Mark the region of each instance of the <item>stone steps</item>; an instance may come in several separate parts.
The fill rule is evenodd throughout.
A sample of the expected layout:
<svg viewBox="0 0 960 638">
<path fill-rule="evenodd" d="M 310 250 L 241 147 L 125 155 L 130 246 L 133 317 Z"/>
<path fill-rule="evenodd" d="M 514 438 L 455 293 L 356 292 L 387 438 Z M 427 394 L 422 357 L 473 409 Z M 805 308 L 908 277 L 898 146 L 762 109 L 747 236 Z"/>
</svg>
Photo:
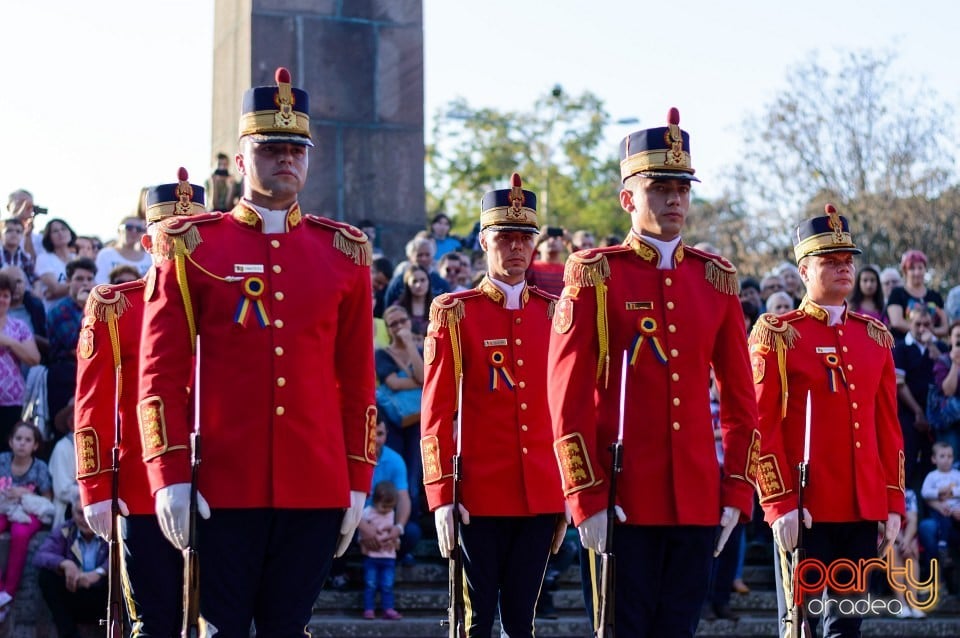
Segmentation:
<svg viewBox="0 0 960 638">
<path fill-rule="evenodd" d="M 436 553 L 434 543 L 424 542 L 416 553 L 419 561 L 415 566 L 398 566 L 395 591 L 397 607 L 405 617 L 398 621 L 361 619 L 360 612 L 362 608 L 358 556 L 351 557 L 351 586 L 342 591 L 323 591 L 318 599 L 314 616 L 309 626 L 314 636 L 370 637 L 387 638 L 448 636 L 447 630 L 440 622 L 445 618 L 448 601 L 446 564 Z M 748 594 L 731 594 L 730 607 L 741 616 L 738 622 L 725 620 L 701 621 L 696 635 L 701 638 L 739 636 L 777 636 L 776 603 L 773 566 L 758 549 L 754 554 L 748 553 L 748 563 L 744 568 L 744 579 L 751 588 Z M 536 635 L 557 638 L 584 638 L 592 635 L 590 624 L 586 618 L 581 597 L 578 568 L 573 566 L 558 578 L 559 588 L 553 592 L 553 601 L 559 615 L 558 619 L 536 619 Z M 951 595 L 925 620 L 873 619 L 864 621 L 863 636 L 875 638 L 917 636 L 960 636 L 960 599 Z"/>
<path fill-rule="evenodd" d="M 317 637 L 390 638 L 443 638 L 448 636 L 447 629 L 441 625 L 438 616 L 407 615 L 401 620 L 366 620 L 353 616 L 316 614 L 309 625 L 312 635 Z M 862 627 L 862 635 L 869 638 L 942 637 L 956 638 L 960 633 L 960 621 L 956 618 L 931 618 L 921 620 L 901 620 L 897 619 L 865 620 Z M 744 616 L 736 622 L 727 620 L 701 621 L 696 635 L 700 638 L 717 638 L 762 636 L 768 637 L 777 635 L 777 624 L 771 613 L 761 616 Z M 585 618 L 569 616 L 554 620 L 536 620 L 536 636 L 556 638 L 585 638 L 591 636 L 591 628 Z M 499 635 L 496 629 L 492 635 Z"/>
</svg>

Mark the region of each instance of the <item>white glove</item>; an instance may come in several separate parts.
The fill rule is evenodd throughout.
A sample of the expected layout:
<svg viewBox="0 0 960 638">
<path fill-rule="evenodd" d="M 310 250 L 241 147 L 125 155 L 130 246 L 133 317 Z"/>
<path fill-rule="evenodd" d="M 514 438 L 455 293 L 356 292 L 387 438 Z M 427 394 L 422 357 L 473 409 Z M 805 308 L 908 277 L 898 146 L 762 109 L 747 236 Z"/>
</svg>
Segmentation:
<svg viewBox="0 0 960 638">
<path fill-rule="evenodd" d="M 738 524 L 741 512 L 737 507 L 724 506 L 720 522 L 721 531 L 715 546 L 714 555 L 715 558 L 719 556 L 723 549 L 732 532 Z"/>
<path fill-rule="evenodd" d="M 177 483 L 160 488 L 155 495 L 155 510 L 161 530 L 170 543 L 180 550 L 187 548 L 188 542 L 190 503 L 190 483 Z M 210 519 L 210 507 L 198 491 L 197 496 L 197 512 L 204 519 Z"/>
<path fill-rule="evenodd" d="M 112 500 L 104 500 L 87 505 L 83 507 L 83 515 L 89 526 L 97 535 L 107 541 L 111 541 L 112 515 Z M 123 499 L 118 499 L 118 504 L 121 515 L 126 516 L 130 514 L 127 506 Z"/>
<path fill-rule="evenodd" d="M 445 558 L 449 558 L 451 551 L 455 544 L 455 528 L 453 518 L 453 504 L 439 506 L 435 511 L 435 521 L 438 543 L 441 555 Z M 470 523 L 470 514 L 462 504 L 459 507 L 462 524 L 467 525 Z"/>
<path fill-rule="evenodd" d="M 884 539 L 880 549 L 882 553 L 895 542 L 900 531 L 902 522 L 900 514 L 889 512 L 884 529 Z"/>
<path fill-rule="evenodd" d="M 339 557 L 343 555 L 349 546 L 361 519 L 367 496 L 366 492 L 351 490 L 350 495 L 351 504 L 344 512 L 344 516 L 342 522 L 336 550 L 334 556 Z"/>
<path fill-rule="evenodd" d="M 598 553 L 606 552 L 607 510 L 602 510 L 582 521 L 578 528 L 582 545 L 586 548 Z M 615 511 L 617 519 L 622 523 L 626 521 L 626 515 L 620 506 L 615 506 Z"/>
<path fill-rule="evenodd" d="M 798 512 L 794 509 L 773 522 L 772 529 L 773 535 L 779 546 L 785 551 L 789 552 L 793 551 L 796 547 L 798 532 Z M 812 525 L 812 518 L 808 510 L 804 508 L 804 526 L 809 530 Z"/>
</svg>

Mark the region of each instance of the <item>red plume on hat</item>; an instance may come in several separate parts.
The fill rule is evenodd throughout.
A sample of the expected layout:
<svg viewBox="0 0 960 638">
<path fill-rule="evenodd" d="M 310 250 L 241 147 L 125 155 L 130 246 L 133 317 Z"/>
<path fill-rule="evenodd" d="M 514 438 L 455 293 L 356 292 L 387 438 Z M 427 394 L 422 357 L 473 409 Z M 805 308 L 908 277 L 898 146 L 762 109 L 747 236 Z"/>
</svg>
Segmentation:
<svg viewBox="0 0 960 638">
<path fill-rule="evenodd" d="M 829 219 L 828 224 L 834 233 L 835 241 L 840 242 L 843 238 L 843 225 L 837 210 L 833 204 L 827 203 L 824 208 L 826 214 Z"/>
<path fill-rule="evenodd" d="M 517 172 L 513 172 L 511 179 L 511 190 L 509 198 L 511 206 L 514 210 L 519 210 L 523 205 L 525 198 L 522 187 L 522 181 L 520 176 Z"/>
<path fill-rule="evenodd" d="M 178 168 L 178 181 L 177 192 L 178 203 L 176 204 L 177 210 L 177 214 L 189 214 L 192 206 L 193 188 L 188 179 L 188 171 L 183 167 Z"/>
</svg>

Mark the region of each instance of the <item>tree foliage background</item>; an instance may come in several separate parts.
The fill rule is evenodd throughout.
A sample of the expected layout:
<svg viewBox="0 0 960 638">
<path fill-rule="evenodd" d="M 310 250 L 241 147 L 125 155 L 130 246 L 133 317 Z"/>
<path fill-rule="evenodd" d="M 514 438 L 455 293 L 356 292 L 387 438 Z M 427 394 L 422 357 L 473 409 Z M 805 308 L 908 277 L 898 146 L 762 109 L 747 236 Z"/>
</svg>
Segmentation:
<svg viewBox="0 0 960 638">
<path fill-rule="evenodd" d="M 825 62 L 821 53 L 812 53 L 785 74 L 784 87 L 757 112 L 745 113 L 736 156 L 742 158 L 723 179 L 725 195 L 715 199 L 693 201 L 684 236 L 689 243 L 705 241 L 715 246 L 745 274 L 760 275 L 782 260 L 792 260 L 791 231 L 801 219 L 822 213 L 824 204 L 831 201 L 849 219 L 856 243 L 865 251 L 861 262 L 895 266 L 905 249 L 920 248 L 930 257 L 931 285 L 942 288 L 960 283 L 960 193 L 954 168 L 953 109 L 929 87 L 895 70 L 896 54 L 882 50 L 839 51 Z M 443 210 L 454 216 L 455 228 L 464 233 L 478 219 L 480 198 L 487 189 L 507 187 L 511 172 L 519 171 L 527 188 L 537 193 L 543 223 L 623 235 L 629 227 L 629 217 L 620 210 L 617 194 L 620 187 L 618 159 L 602 133 L 611 122 L 601 100 L 592 94 L 570 95 L 557 85 L 527 112 L 502 112 L 491 109 L 472 109 L 462 100 L 454 101 L 434 119 L 433 142 L 428 148 L 428 211 Z"/>
<path fill-rule="evenodd" d="M 559 85 L 537 100 L 530 112 L 497 111 L 493 109 L 473 109 L 463 100 L 454 101 L 436 115 L 431 144 L 427 146 L 428 214 L 444 210 L 454 218 L 454 229 L 465 233 L 479 218 L 481 197 L 486 190 L 508 188 L 512 172 L 520 173 L 525 188 L 537 194 L 541 225 L 565 226 L 569 229 L 588 228 L 599 234 L 624 234 L 629 227 L 629 217 L 618 207 L 619 163 L 614 150 L 607 148 L 603 130 L 611 121 L 599 98 L 588 92 L 578 95 L 567 94 Z"/>
<path fill-rule="evenodd" d="M 960 209 L 951 153 L 952 109 L 926 85 L 894 72 L 895 54 L 888 51 L 861 50 L 838 53 L 834 65 L 827 66 L 816 52 L 787 72 L 785 89 L 760 111 L 746 116 L 742 129 L 743 150 L 729 187 L 751 212 L 753 239 L 748 243 L 768 253 L 763 265 L 790 254 L 790 231 L 801 219 L 822 213 L 825 203 L 832 202 L 850 222 L 855 241 L 864 251 L 862 262 L 896 266 L 903 251 L 919 247 L 929 255 L 934 284 L 943 278 L 956 284 L 960 270 L 956 214 Z"/>
</svg>

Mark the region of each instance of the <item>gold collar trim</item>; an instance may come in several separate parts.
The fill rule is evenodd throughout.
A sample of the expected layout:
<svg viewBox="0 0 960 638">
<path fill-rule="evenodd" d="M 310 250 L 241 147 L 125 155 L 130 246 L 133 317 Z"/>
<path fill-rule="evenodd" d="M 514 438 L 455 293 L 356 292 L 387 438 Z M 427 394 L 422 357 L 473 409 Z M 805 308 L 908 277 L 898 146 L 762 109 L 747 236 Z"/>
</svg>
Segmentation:
<svg viewBox="0 0 960 638">
<path fill-rule="evenodd" d="M 805 314 L 825 324 L 829 322 L 829 312 L 824 308 L 818 304 L 812 301 L 809 297 L 805 296 L 802 300 L 798 309 Z M 844 310 L 841 319 L 841 324 L 845 324 L 847 320 L 849 310 L 846 304 L 844 304 Z"/>
<path fill-rule="evenodd" d="M 503 291 L 485 275 L 477 287 L 479 291 L 496 303 L 501 306 L 506 306 L 507 298 Z M 529 287 L 525 285 L 521 295 L 521 305 L 525 306 L 529 299 L 530 294 Z"/>
<path fill-rule="evenodd" d="M 661 260 L 661 254 L 658 247 L 646 241 L 644 237 L 631 229 L 624 244 L 628 246 L 641 258 L 657 266 Z M 684 247 L 682 239 L 677 244 L 672 257 L 672 266 L 675 267 L 683 261 L 684 257 Z"/>
<path fill-rule="evenodd" d="M 261 214 L 254 208 L 241 201 L 235 207 L 230 214 L 238 222 L 257 230 L 262 231 L 263 227 L 263 220 Z M 295 203 L 287 212 L 285 219 L 285 231 L 289 231 L 303 223 L 303 217 L 298 203 Z"/>
</svg>

